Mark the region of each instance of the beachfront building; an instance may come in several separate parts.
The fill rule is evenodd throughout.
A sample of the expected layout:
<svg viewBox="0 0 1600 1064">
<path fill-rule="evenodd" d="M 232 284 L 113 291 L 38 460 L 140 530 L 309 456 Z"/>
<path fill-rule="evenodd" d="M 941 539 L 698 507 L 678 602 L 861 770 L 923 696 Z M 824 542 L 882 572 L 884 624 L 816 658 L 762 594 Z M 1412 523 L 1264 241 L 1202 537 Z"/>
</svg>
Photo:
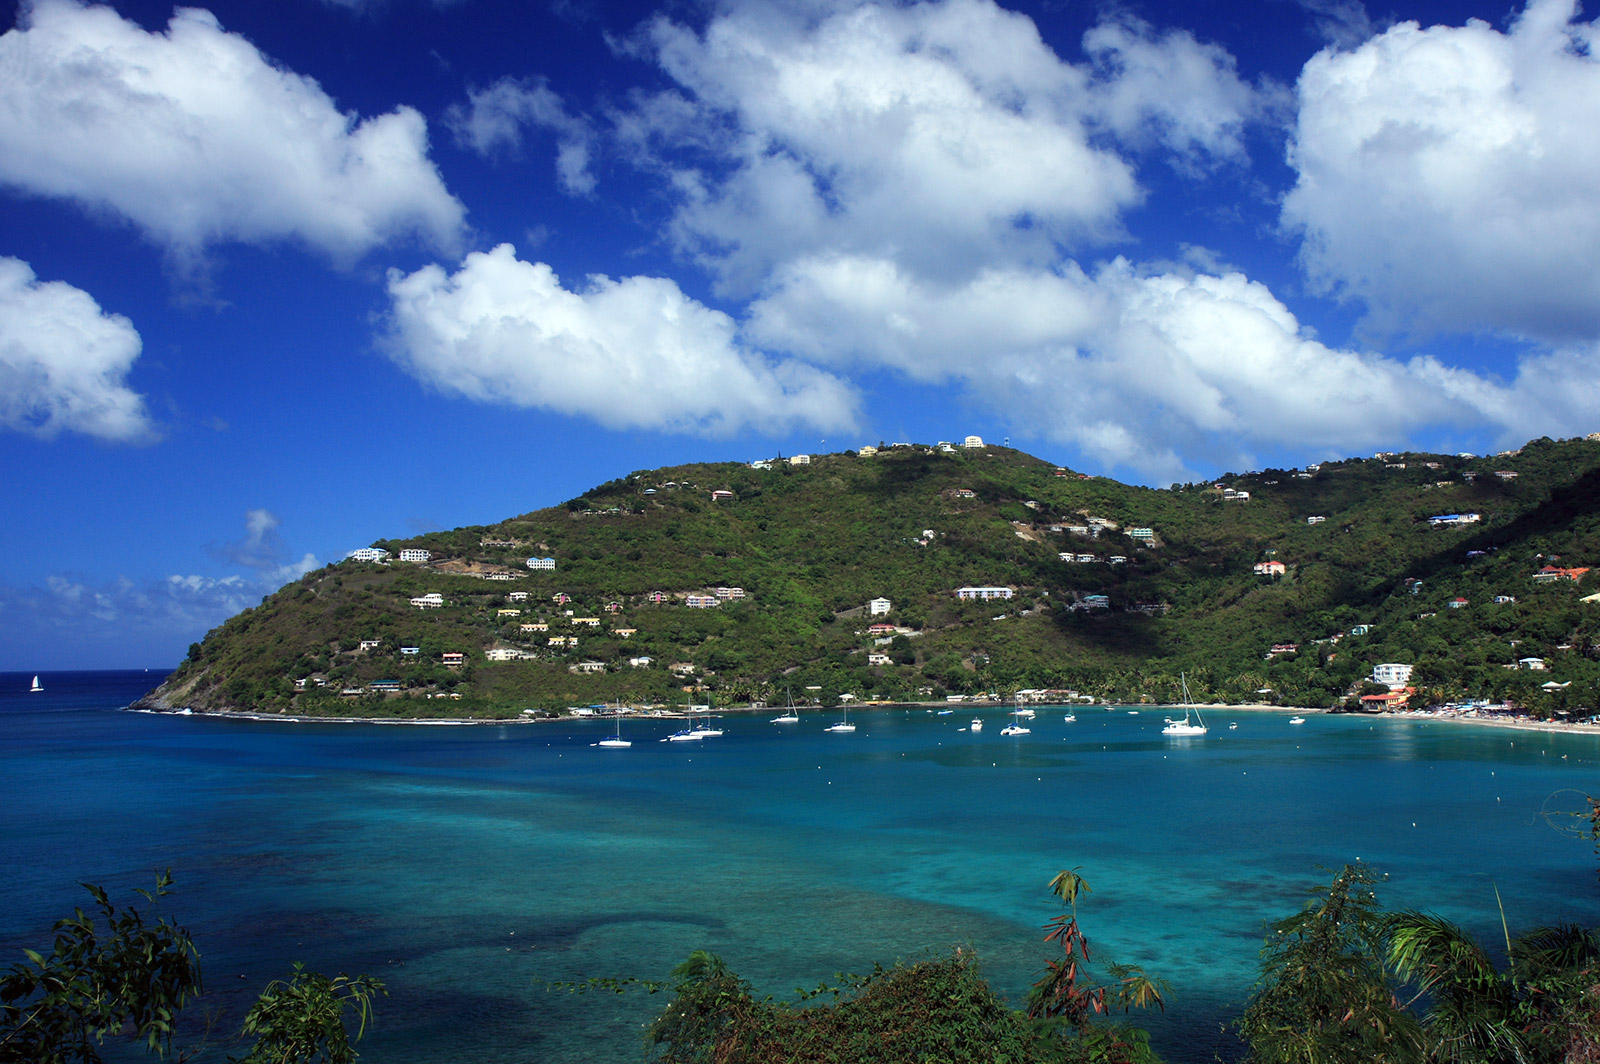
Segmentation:
<svg viewBox="0 0 1600 1064">
<path fill-rule="evenodd" d="M 365 547 L 350 552 L 346 557 L 350 560 L 368 562 L 381 562 L 389 557 L 389 551 L 373 547 Z"/>
<path fill-rule="evenodd" d="M 1409 683 L 1414 665 L 1399 663 L 1383 663 L 1373 665 L 1371 679 L 1373 683 L 1387 686 L 1392 690 L 1403 687 Z"/>
<path fill-rule="evenodd" d="M 875 598 L 868 603 L 869 616 L 875 616 L 887 614 L 891 609 L 891 600 L 884 598 Z"/>
<path fill-rule="evenodd" d="M 556 567 L 556 560 L 552 557 L 531 557 L 526 560 L 526 566 L 531 570 L 554 570 Z"/>
<path fill-rule="evenodd" d="M 441 593 L 431 592 L 410 599 L 410 603 L 413 607 L 425 609 L 430 608 L 441 608 L 444 603 Z"/>
<path fill-rule="evenodd" d="M 981 587 L 969 586 L 956 589 L 955 593 L 958 599 L 969 600 L 988 600 L 997 599 L 1008 600 L 1012 598 L 1015 591 L 1009 587 Z"/>
<path fill-rule="evenodd" d="M 401 550 L 398 555 L 399 560 L 403 562 L 422 563 L 428 562 L 432 556 L 430 550 L 419 548 L 407 548 Z"/>
</svg>

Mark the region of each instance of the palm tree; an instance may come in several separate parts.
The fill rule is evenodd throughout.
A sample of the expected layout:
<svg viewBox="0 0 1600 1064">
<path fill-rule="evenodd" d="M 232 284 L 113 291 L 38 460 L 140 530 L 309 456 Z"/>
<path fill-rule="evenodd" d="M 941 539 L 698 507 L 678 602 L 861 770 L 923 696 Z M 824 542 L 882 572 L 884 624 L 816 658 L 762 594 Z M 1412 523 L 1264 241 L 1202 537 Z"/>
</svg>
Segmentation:
<svg viewBox="0 0 1600 1064">
<path fill-rule="evenodd" d="M 1418 985 L 1416 998 L 1429 998 L 1423 1024 L 1429 1060 L 1445 1064 L 1518 1064 L 1535 1061 L 1575 1061 L 1600 1059 L 1600 1028 L 1593 999 L 1600 982 L 1600 933 L 1574 925 L 1539 928 L 1506 943 L 1509 964 L 1504 971 L 1497 968 L 1482 945 L 1461 928 L 1432 914 L 1408 912 L 1397 915 L 1390 934 L 1388 959 L 1398 975 Z"/>
</svg>

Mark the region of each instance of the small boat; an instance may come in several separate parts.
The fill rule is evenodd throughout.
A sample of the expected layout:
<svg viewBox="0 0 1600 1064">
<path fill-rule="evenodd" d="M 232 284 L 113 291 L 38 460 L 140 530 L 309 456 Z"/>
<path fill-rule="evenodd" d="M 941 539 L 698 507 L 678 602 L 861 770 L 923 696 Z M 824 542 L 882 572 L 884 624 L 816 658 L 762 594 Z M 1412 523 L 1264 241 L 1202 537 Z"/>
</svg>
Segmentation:
<svg viewBox="0 0 1600 1064">
<path fill-rule="evenodd" d="M 852 733 L 856 731 L 856 726 L 848 722 L 848 709 L 846 705 L 843 712 L 843 720 L 827 727 L 824 731 L 838 733 Z"/>
<path fill-rule="evenodd" d="M 704 737 L 688 729 L 682 729 L 667 736 L 659 741 L 664 742 L 673 742 L 698 741 Z"/>
<path fill-rule="evenodd" d="M 1034 719 L 1036 716 L 1036 710 L 1025 708 L 1019 708 L 1014 711 L 1016 717 L 1020 719 Z"/>
<path fill-rule="evenodd" d="M 1075 714 L 1069 713 L 1064 715 L 1063 721 L 1069 723 L 1076 722 L 1077 719 Z"/>
<path fill-rule="evenodd" d="M 784 713 L 771 719 L 770 723 L 796 723 L 799 719 L 792 700 L 792 690 L 786 688 L 786 707 Z"/>
<path fill-rule="evenodd" d="M 970 723 L 970 730 L 974 732 L 981 731 L 983 726 L 983 723 L 981 719 L 975 718 Z"/>
<path fill-rule="evenodd" d="M 1138 715 L 1139 711 L 1137 710 L 1128 710 L 1128 715 Z"/>
<path fill-rule="evenodd" d="M 1305 724 L 1305 718 L 1297 715 L 1289 719 L 1289 724 L 1294 725 Z"/>
<path fill-rule="evenodd" d="M 1237 722 L 1230 722 L 1229 726 L 1229 730 L 1235 730 L 1239 727 Z"/>
<path fill-rule="evenodd" d="M 1185 711 L 1182 720 L 1167 719 L 1162 734 L 1173 737 L 1192 737 L 1206 735 L 1207 729 L 1198 709 L 1195 710 L 1195 722 L 1190 721 L 1190 707 L 1192 699 L 1188 691 L 1184 674 L 1180 673 L 1180 678 Z"/>
<path fill-rule="evenodd" d="M 32 693 L 41 693 L 43 689 L 38 675 L 35 675 L 32 680 L 30 691 Z"/>
<path fill-rule="evenodd" d="M 1030 734 L 1032 730 L 1017 723 L 1012 723 L 1001 729 L 1002 736 L 1016 736 Z"/>
<path fill-rule="evenodd" d="M 1013 722 L 1001 729 L 1001 736 L 1017 736 L 1031 733 L 1031 729 L 1023 726 L 1021 722 L 1024 716 L 1031 718 L 1035 716 L 1034 710 L 1025 710 L 1018 704 L 1014 704 L 1013 711 Z"/>
<path fill-rule="evenodd" d="M 951 715 L 953 712 L 953 710 L 948 709 L 944 709 L 937 712 L 938 716 Z"/>
<path fill-rule="evenodd" d="M 613 736 L 603 739 L 594 745 L 601 747 L 614 748 L 624 748 L 631 747 L 631 741 L 623 739 L 620 734 L 620 727 L 621 715 L 619 710 L 616 719 L 616 729 Z"/>
</svg>

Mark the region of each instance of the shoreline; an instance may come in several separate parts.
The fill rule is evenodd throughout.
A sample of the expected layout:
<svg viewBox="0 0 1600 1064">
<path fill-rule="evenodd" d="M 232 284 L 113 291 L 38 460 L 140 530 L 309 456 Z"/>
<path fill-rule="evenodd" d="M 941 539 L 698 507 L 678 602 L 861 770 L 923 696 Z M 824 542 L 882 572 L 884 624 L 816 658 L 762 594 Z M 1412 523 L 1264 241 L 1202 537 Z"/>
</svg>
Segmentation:
<svg viewBox="0 0 1600 1064">
<path fill-rule="evenodd" d="M 1236 711 L 1272 713 L 1286 715 L 1336 715 L 1386 721 L 1426 721 L 1553 734 L 1593 735 L 1600 738 L 1600 725 L 1552 721 L 1510 715 L 1470 716 L 1458 711 L 1411 710 L 1370 714 L 1335 714 L 1326 709 L 1262 704 L 1197 703 L 1165 705 L 1139 704 L 1062 704 L 1031 707 L 1087 712 L 1148 711 L 1192 709 L 1214 713 Z M 390 726 L 489 726 L 528 725 L 613 719 L 613 714 L 597 714 L 590 718 L 567 715 L 490 718 L 476 717 L 450 717 L 422 718 L 359 716 L 314 716 L 231 710 L 220 711 L 158 708 L 134 704 L 123 711 L 159 715 L 302 724 L 356 724 Z M 929 702 L 857 703 L 849 707 L 857 710 L 938 709 L 967 712 L 1007 707 L 1003 702 L 961 703 Z M 623 714 L 633 720 L 684 720 L 692 716 L 680 710 L 665 710 L 656 712 Z M 773 706 L 753 707 L 746 706 L 717 708 L 712 715 L 748 715 L 779 710 Z M 820 711 L 822 707 L 812 705 L 794 707 L 805 711 Z"/>
</svg>

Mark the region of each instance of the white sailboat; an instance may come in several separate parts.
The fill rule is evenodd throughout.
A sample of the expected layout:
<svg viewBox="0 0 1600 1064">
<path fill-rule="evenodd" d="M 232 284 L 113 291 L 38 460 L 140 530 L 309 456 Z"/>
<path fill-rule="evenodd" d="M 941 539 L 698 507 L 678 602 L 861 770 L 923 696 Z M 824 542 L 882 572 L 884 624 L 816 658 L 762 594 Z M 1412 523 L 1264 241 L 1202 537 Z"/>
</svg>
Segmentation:
<svg viewBox="0 0 1600 1064">
<path fill-rule="evenodd" d="M 1016 736 L 1030 734 L 1032 730 L 1020 723 L 1025 713 L 1030 718 L 1035 715 L 1033 710 L 1024 710 L 1017 704 L 1013 710 L 1013 721 L 1001 730 L 1002 736 Z"/>
<path fill-rule="evenodd" d="M 1168 717 L 1162 734 L 1170 736 L 1187 737 L 1206 735 L 1207 729 L 1198 709 L 1194 710 L 1195 722 L 1190 722 L 1190 704 L 1192 700 L 1187 687 L 1185 674 L 1179 673 L 1184 703 L 1184 718 L 1179 722 Z"/>
<path fill-rule="evenodd" d="M 796 723 L 799 719 L 792 700 L 792 689 L 786 688 L 786 705 L 784 713 L 777 717 L 772 718 L 770 722 L 779 724 Z"/>
<path fill-rule="evenodd" d="M 35 675 L 32 680 L 30 691 L 32 693 L 41 693 L 43 689 L 38 675 Z"/>
<path fill-rule="evenodd" d="M 843 720 L 827 727 L 824 731 L 839 733 L 854 733 L 856 730 L 856 726 L 848 722 L 848 705 L 843 706 Z"/>
<path fill-rule="evenodd" d="M 695 710 L 703 711 L 705 715 L 704 720 L 698 724 L 691 724 L 690 732 L 694 737 L 699 738 L 719 737 L 723 735 L 723 730 L 719 727 L 714 727 L 710 717 L 711 706 L 707 704 L 702 706 L 691 706 L 691 715 Z"/>
<path fill-rule="evenodd" d="M 631 747 L 631 741 L 623 739 L 620 734 L 621 711 L 619 706 L 616 716 L 616 729 L 613 736 L 603 739 L 594 745 L 601 747 L 614 748 L 626 748 Z"/>
</svg>

